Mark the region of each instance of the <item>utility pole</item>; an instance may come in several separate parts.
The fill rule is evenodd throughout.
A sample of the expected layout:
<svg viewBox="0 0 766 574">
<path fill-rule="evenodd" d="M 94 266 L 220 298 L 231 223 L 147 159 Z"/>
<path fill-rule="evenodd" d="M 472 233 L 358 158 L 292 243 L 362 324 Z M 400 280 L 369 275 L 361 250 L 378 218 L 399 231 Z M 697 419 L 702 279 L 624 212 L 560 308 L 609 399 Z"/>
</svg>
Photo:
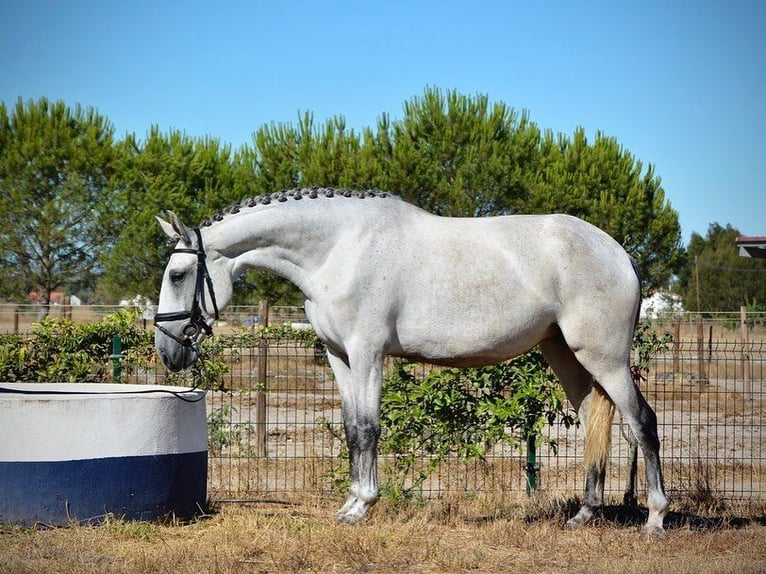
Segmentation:
<svg viewBox="0 0 766 574">
<path fill-rule="evenodd" d="M 697 312 L 701 314 L 700 291 L 699 267 L 698 260 L 698 255 L 695 255 L 695 270 L 696 292 L 696 296 Z"/>
<path fill-rule="evenodd" d="M 701 313 L 700 292 L 699 269 L 698 256 L 695 256 L 695 274 L 696 288 L 697 310 L 697 343 L 698 365 L 698 383 L 700 392 L 703 390 L 707 382 L 704 359 L 704 337 L 703 322 Z"/>
</svg>

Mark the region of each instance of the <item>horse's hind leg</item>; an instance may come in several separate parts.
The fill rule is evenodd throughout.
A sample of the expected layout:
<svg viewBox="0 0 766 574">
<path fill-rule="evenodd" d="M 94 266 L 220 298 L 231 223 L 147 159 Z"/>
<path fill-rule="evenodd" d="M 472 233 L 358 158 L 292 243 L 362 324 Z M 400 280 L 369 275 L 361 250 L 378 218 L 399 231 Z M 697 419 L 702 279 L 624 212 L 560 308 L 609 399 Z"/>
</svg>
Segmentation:
<svg viewBox="0 0 766 574">
<path fill-rule="evenodd" d="M 669 504 L 664 492 L 664 485 L 659 454 L 660 444 L 657 432 L 657 417 L 633 381 L 628 365 L 615 360 L 607 360 L 601 355 L 582 350 L 577 353 L 578 360 L 587 367 L 619 410 L 633 432 L 644 454 L 647 486 L 649 515 L 645 530 L 652 534 L 664 534 L 663 520 L 668 510 Z"/>
<path fill-rule="evenodd" d="M 580 526 L 590 520 L 596 510 L 603 506 L 606 466 L 608 458 L 611 435 L 611 423 L 613 415 L 613 405 L 600 387 L 594 384 L 592 376 L 577 360 L 560 333 L 554 337 L 540 342 L 540 349 L 564 388 L 585 429 L 585 459 L 586 479 L 583 503 L 578 513 L 567 523 L 572 527 Z"/>
<path fill-rule="evenodd" d="M 374 360 L 366 360 L 360 356 L 351 359 L 353 367 L 349 365 L 349 360 L 330 351 L 328 356 L 341 395 L 343 420 L 350 461 L 350 486 L 348 498 L 336 515 L 337 520 L 352 524 L 362 520 L 368 509 L 375 504 L 379 495 L 377 476 L 377 444 L 380 433 L 379 412 L 382 365 L 382 359 Z"/>
</svg>

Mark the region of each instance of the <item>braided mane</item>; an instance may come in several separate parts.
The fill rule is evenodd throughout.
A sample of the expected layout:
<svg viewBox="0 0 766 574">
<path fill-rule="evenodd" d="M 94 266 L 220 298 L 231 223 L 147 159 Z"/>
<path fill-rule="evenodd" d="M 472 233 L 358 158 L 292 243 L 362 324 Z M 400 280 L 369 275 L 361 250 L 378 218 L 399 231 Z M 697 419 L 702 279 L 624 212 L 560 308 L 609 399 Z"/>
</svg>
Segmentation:
<svg viewBox="0 0 766 574">
<path fill-rule="evenodd" d="M 313 187 L 309 188 L 298 188 L 280 191 L 244 199 L 225 208 L 202 222 L 200 226 L 209 226 L 224 219 L 228 215 L 238 214 L 244 208 L 253 208 L 259 205 L 267 205 L 274 202 L 281 203 L 293 200 L 341 197 L 362 199 L 367 198 L 377 198 L 396 197 L 388 193 L 376 189 L 361 190 L 339 189 L 328 187 Z"/>
</svg>

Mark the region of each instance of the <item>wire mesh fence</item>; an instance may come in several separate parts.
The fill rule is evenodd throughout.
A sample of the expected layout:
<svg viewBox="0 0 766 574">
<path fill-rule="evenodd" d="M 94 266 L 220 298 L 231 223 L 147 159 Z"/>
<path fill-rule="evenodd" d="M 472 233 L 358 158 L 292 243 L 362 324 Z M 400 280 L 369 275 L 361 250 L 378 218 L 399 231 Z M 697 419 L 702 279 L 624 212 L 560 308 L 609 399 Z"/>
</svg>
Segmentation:
<svg viewBox="0 0 766 574">
<path fill-rule="evenodd" d="M 208 393 L 210 449 L 210 492 L 218 499 L 283 499 L 308 493 L 326 493 L 342 487 L 345 468 L 340 403 L 331 372 L 320 352 L 294 341 L 281 341 L 267 346 L 227 350 L 234 359 L 221 389 Z M 702 500 L 748 506 L 766 503 L 766 461 L 764 457 L 764 343 L 751 343 L 748 353 L 752 377 L 746 381 L 736 375 L 742 368 L 742 344 L 723 341 L 711 343 L 706 360 L 706 379 L 698 377 L 696 341 L 679 341 L 672 352 L 656 358 L 647 379 L 641 383 L 643 393 L 657 412 L 667 492 L 672 498 Z M 496 447 L 483 459 L 463 461 L 450 456 L 419 488 L 417 494 L 427 498 L 454 492 L 525 492 L 528 479 L 528 463 L 525 452 L 505 445 Z M 545 427 L 545 438 L 555 441 L 556 449 L 541 441 L 536 458 L 537 488 L 546 492 L 568 496 L 579 494 L 585 481 L 582 466 L 584 439 L 582 428 L 555 423 Z M 621 498 L 631 482 L 632 449 L 628 429 L 617 416 L 613 427 L 612 452 L 606 491 L 613 498 Z M 638 496 L 643 495 L 643 461 L 639 453 L 637 464 Z M 384 457 L 379 461 L 383 483 L 392 462 Z M 425 454 L 412 475 L 429 463 Z"/>
<path fill-rule="evenodd" d="M 216 500 L 251 499 L 283 499 L 308 494 L 324 494 L 344 490 L 345 466 L 340 400 L 323 349 L 292 340 L 267 340 L 260 344 L 235 346 L 223 349 L 229 370 L 207 395 L 209 446 L 209 491 Z M 757 329 L 744 339 L 739 331 L 716 324 L 716 332 L 704 326 L 702 338 L 693 336 L 700 331 L 693 324 L 674 327 L 681 335 L 664 354 L 655 357 L 641 390 L 657 413 L 666 488 L 670 497 L 757 507 L 766 503 L 766 462 L 764 458 L 764 387 L 766 355 L 766 338 Z M 483 458 L 464 462 L 452 456 L 440 464 L 434 473 L 420 485 L 417 494 L 427 498 L 454 492 L 524 493 L 528 483 L 529 462 L 525 451 L 504 445 L 496 447 Z M 582 460 L 584 437 L 581 427 L 566 427 L 558 421 L 545 427 L 543 439 L 553 439 L 556 449 L 540 441 L 534 464 L 538 490 L 568 496 L 580 494 L 584 483 Z M 621 498 L 631 483 L 631 469 L 635 463 L 639 496 L 644 495 L 642 456 L 634 463 L 630 434 L 617 416 L 613 428 L 612 453 L 606 488 L 608 496 Z M 238 315 L 230 316 L 220 330 L 257 329 L 259 317 L 250 309 L 242 309 Z M 159 366 L 134 371 L 126 382 L 162 383 L 175 380 Z M 302 323 L 299 312 L 289 309 L 274 322 Z M 379 474 L 385 483 L 392 460 L 382 457 Z M 430 462 L 424 454 L 413 474 Z"/>
</svg>

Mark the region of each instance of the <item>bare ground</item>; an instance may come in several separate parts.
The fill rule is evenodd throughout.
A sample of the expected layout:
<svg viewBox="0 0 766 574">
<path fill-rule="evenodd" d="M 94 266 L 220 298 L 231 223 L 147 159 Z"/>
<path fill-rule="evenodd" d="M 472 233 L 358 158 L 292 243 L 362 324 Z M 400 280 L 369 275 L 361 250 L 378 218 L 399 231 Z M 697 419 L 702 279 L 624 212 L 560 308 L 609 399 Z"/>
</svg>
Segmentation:
<svg viewBox="0 0 766 574">
<path fill-rule="evenodd" d="M 506 506 L 454 499 L 422 506 L 393 506 L 382 502 L 364 524 L 351 527 L 335 523 L 327 501 L 307 499 L 298 504 L 225 505 L 205 518 L 186 524 L 129 523 L 113 519 L 98 527 L 77 526 L 47 530 L 0 529 L 0 571 L 11 574 L 46 572 L 66 574 L 103 572 L 124 573 L 147 573 L 380 572 L 442 573 L 449 572 L 511 572 L 728 573 L 766 572 L 766 516 L 744 518 L 731 515 L 705 516 L 671 511 L 667 538 L 648 537 L 639 530 L 645 514 L 609 506 L 595 524 L 578 530 L 569 530 L 563 525 L 575 501 L 552 501 Z"/>
</svg>

